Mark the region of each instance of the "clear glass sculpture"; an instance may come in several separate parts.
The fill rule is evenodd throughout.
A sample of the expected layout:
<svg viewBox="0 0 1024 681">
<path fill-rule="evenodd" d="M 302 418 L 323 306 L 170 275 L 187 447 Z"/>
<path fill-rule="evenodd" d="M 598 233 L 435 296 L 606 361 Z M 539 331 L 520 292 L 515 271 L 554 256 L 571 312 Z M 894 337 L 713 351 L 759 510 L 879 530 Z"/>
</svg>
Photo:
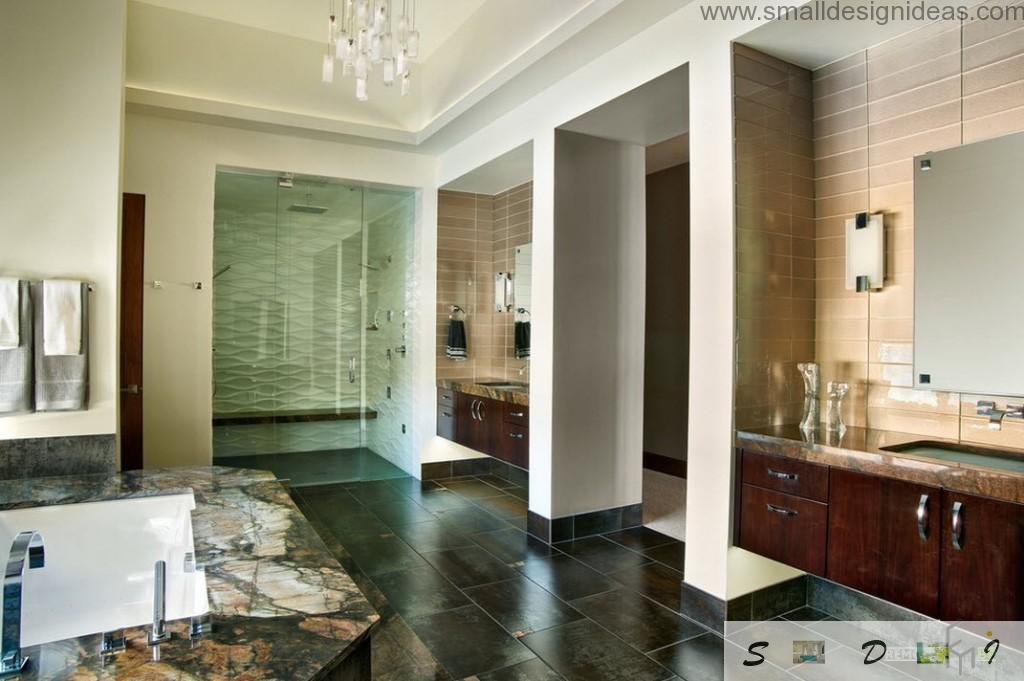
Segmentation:
<svg viewBox="0 0 1024 681">
<path fill-rule="evenodd" d="M 805 391 L 803 416 L 800 423 L 800 429 L 805 432 L 817 430 L 820 419 L 820 399 L 819 395 L 820 381 L 820 368 L 818 363 L 801 363 L 797 365 L 804 381 Z"/>
<path fill-rule="evenodd" d="M 845 433 L 846 427 L 842 417 L 842 400 L 849 391 L 849 384 L 841 382 L 829 382 L 828 387 L 828 399 L 826 411 L 826 425 L 829 432 L 841 435 Z"/>
</svg>

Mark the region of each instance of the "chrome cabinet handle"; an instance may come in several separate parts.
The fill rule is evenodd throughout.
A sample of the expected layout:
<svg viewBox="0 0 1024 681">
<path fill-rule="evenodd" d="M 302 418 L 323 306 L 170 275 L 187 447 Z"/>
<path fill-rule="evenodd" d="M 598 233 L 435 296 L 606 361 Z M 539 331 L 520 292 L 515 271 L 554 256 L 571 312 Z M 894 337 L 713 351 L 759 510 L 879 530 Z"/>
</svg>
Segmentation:
<svg viewBox="0 0 1024 681">
<path fill-rule="evenodd" d="M 510 412 L 509 416 L 520 418 L 525 416 L 525 412 Z"/>
<path fill-rule="evenodd" d="M 788 517 L 794 517 L 799 515 L 797 511 L 785 508 L 771 504 L 767 504 L 767 510 L 774 513 Z"/>
<path fill-rule="evenodd" d="M 349 383 L 355 383 L 356 379 L 356 357 L 352 356 L 349 361 L 348 368 L 348 375 Z"/>
<path fill-rule="evenodd" d="M 927 540 L 929 531 L 929 515 L 928 508 L 929 494 L 921 494 L 916 512 L 917 526 L 918 536 L 923 540 Z"/>
<path fill-rule="evenodd" d="M 952 520 L 951 525 L 952 545 L 957 550 L 963 550 L 963 502 L 955 501 L 952 507 Z"/>
<path fill-rule="evenodd" d="M 485 405 L 485 403 L 481 400 L 479 403 L 478 412 L 479 418 L 482 422 L 484 420 L 485 416 L 483 409 Z"/>
<path fill-rule="evenodd" d="M 451 394 L 447 393 L 442 393 L 441 395 L 441 399 L 450 401 L 452 398 Z"/>
<path fill-rule="evenodd" d="M 441 413 L 443 417 L 452 417 L 452 414 L 447 412 L 442 411 Z"/>
<path fill-rule="evenodd" d="M 799 479 L 799 475 L 795 473 L 789 473 L 776 470 L 769 468 L 767 470 L 768 475 L 781 480 L 796 481 Z"/>
<path fill-rule="evenodd" d="M 520 440 L 524 438 L 524 434 L 522 433 L 510 433 L 510 437 L 514 439 L 520 439 Z"/>
<path fill-rule="evenodd" d="M 471 407 L 471 413 L 474 420 L 481 420 L 477 410 L 480 405 L 481 404 L 479 400 L 473 400 Z"/>
<path fill-rule="evenodd" d="M 120 393 L 133 394 L 140 394 L 141 390 L 137 384 L 130 384 L 120 388 Z"/>
</svg>

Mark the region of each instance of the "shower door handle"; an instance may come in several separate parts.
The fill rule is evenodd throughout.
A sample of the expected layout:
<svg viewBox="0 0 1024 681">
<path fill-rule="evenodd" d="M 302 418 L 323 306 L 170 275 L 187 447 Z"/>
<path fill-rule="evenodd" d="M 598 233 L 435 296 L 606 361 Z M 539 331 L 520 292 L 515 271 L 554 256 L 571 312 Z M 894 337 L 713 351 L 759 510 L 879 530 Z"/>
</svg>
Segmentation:
<svg viewBox="0 0 1024 681">
<path fill-rule="evenodd" d="M 349 361 L 348 366 L 348 375 L 349 383 L 356 383 L 356 357 L 352 356 Z"/>
</svg>

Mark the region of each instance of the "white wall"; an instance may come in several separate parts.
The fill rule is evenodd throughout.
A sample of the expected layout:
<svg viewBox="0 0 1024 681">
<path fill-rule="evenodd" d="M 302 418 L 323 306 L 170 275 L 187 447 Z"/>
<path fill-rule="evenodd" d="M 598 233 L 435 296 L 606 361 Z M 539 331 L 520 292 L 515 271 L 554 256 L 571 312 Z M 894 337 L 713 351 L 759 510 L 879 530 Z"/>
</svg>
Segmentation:
<svg viewBox="0 0 1024 681">
<path fill-rule="evenodd" d="M 552 518 L 641 503 L 642 494 L 644 334 L 646 266 L 645 147 L 564 131 L 555 131 L 554 276 L 554 306 L 551 506 Z"/>
<path fill-rule="evenodd" d="M 0 439 L 114 433 L 117 429 L 117 321 L 120 200 L 120 157 L 122 133 L 125 1 L 79 2 L 72 0 L 8 1 L 0 2 L 0 157 L 0 274 L 28 278 L 66 277 L 92 281 L 96 287 L 90 298 L 91 397 L 88 411 L 25 415 L 0 419 Z"/>
<path fill-rule="evenodd" d="M 419 188 L 413 255 L 415 285 L 410 308 L 410 353 L 405 360 L 412 364 L 413 383 L 411 441 L 419 453 L 433 440 L 435 430 L 434 341 L 434 301 L 436 290 L 436 161 L 429 156 L 209 125 L 130 113 L 125 125 L 125 191 L 146 194 L 146 226 L 145 279 L 169 282 L 162 290 L 145 289 L 144 372 L 145 466 L 209 465 L 211 458 L 212 301 L 211 294 L 215 170 L 220 166 L 284 171 Z M 200 292 L 170 282 L 203 281 L 207 288 Z"/>
<path fill-rule="evenodd" d="M 550 417 L 554 368 L 544 357 L 553 342 L 553 264 L 544 252 L 554 245 L 553 129 L 665 72 L 688 62 L 690 81 L 691 190 L 691 329 L 689 406 L 686 581 L 716 597 L 725 598 L 731 513 L 734 289 L 734 247 L 730 41 L 757 26 L 755 22 L 728 21 L 706 22 L 701 17 L 699 3 L 693 2 L 603 55 L 445 152 L 440 159 L 439 179 L 442 184 L 531 139 L 535 142 L 533 354 L 531 373 L 531 509 L 550 518 L 552 439 Z"/>
</svg>

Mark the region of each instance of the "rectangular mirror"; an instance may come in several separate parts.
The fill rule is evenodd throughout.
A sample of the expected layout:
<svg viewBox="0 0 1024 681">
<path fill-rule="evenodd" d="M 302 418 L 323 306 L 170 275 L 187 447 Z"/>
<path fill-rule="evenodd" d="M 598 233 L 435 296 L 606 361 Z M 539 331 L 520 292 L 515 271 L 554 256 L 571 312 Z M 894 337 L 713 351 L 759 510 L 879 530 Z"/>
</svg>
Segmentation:
<svg viewBox="0 0 1024 681">
<path fill-rule="evenodd" d="M 914 291 L 914 385 L 918 388 L 997 395 L 1024 395 L 1024 364 L 1017 353 L 1024 345 L 1024 319 L 1019 302 L 1024 246 L 1024 132 L 918 156 L 914 161 Z"/>
<path fill-rule="evenodd" d="M 528 243 L 515 248 L 514 263 L 515 268 L 513 305 L 517 311 L 521 308 L 529 311 L 531 307 L 531 298 L 530 291 L 532 276 L 532 244 Z"/>
</svg>

